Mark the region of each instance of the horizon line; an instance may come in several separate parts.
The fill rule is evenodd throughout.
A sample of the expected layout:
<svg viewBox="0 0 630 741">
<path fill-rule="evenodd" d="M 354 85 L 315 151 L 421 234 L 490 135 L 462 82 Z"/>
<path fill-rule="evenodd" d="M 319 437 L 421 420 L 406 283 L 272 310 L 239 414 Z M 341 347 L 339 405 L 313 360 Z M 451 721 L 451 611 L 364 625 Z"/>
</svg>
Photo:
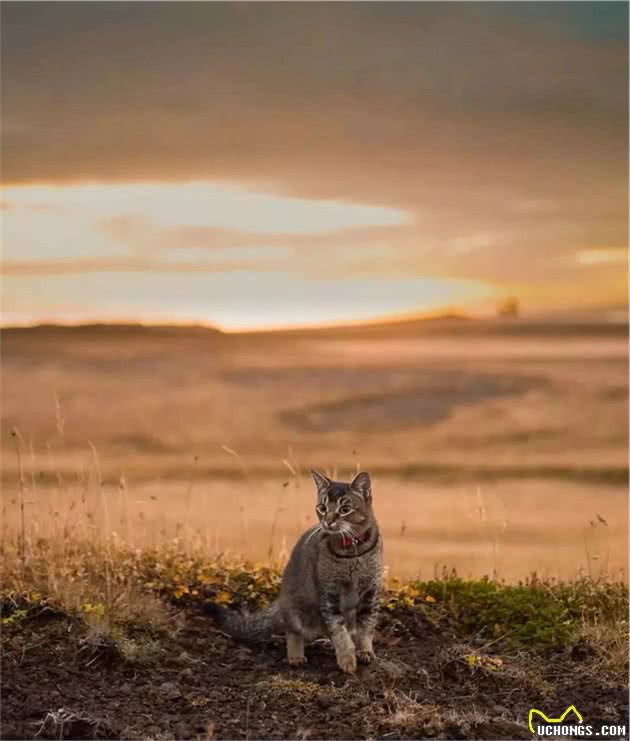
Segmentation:
<svg viewBox="0 0 630 741">
<path fill-rule="evenodd" d="M 225 328 L 221 324 L 204 321 L 169 321 L 122 318 L 112 320 L 102 319 L 88 319 L 73 321 L 48 320 L 44 319 L 22 323 L 5 323 L 0 320 L 0 329 L 34 329 L 40 327 L 78 328 L 91 326 L 108 327 L 144 327 L 192 328 L 213 330 L 225 334 L 244 334 L 343 328 L 347 327 L 368 326 L 447 318 L 468 320 L 490 318 L 484 315 L 469 313 L 454 307 L 440 310 L 432 310 L 424 312 L 412 312 L 401 314 L 375 316 L 367 319 L 343 320 L 332 322 L 301 324 L 276 324 L 268 326 L 244 326 L 236 328 Z"/>
<path fill-rule="evenodd" d="M 464 321 L 494 321 L 498 323 L 555 320 L 561 319 L 564 314 L 596 314 L 607 312 L 622 316 L 606 319 L 602 318 L 600 323 L 630 323 L 630 304 L 594 307 L 587 309 L 581 308 L 531 311 L 512 317 L 501 316 L 495 312 L 485 311 L 469 312 L 456 307 L 451 307 L 431 311 L 376 316 L 368 319 L 346 320 L 313 324 L 282 324 L 260 327 L 245 326 L 237 328 L 226 328 L 217 323 L 202 321 L 167 321 L 126 318 L 111 320 L 94 318 L 75 321 L 63 321 L 42 319 L 23 323 L 5 323 L 0 320 L 0 331 L 8 329 L 36 329 L 45 327 L 52 328 L 77 329 L 91 327 L 124 327 L 151 328 L 194 329 L 210 330 L 225 335 L 254 334 L 268 334 L 278 332 L 309 331 L 394 325 L 417 321 L 455 320 Z"/>
</svg>

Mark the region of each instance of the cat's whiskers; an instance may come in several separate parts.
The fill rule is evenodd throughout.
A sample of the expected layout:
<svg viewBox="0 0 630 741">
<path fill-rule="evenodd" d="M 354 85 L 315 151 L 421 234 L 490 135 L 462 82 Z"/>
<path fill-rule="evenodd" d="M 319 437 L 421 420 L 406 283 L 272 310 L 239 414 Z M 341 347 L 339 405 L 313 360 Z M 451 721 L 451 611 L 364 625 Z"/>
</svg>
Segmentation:
<svg viewBox="0 0 630 741">
<path fill-rule="evenodd" d="M 316 526 L 315 526 L 313 530 L 307 538 L 305 542 L 305 546 L 314 536 L 315 535 L 323 530 L 321 524 Z"/>
<path fill-rule="evenodd" d="M 340 530 L 345 546 L 345 540 L 346 534 L 350 535 L 351 539 L 351 543 L 356 553 L 358 544 L 360 538 L 359 534 L 347 523 L 345 523 Z"/>
</svg>

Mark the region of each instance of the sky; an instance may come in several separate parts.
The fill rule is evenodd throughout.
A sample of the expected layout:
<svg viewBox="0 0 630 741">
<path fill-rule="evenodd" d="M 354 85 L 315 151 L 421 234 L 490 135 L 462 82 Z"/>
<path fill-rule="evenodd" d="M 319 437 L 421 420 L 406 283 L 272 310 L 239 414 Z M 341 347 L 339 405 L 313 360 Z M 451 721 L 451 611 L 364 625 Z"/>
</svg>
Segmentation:
<svg viewBox="0 0 630 741">
<path fill-rule="evenodd" d="M 4 323 L 107 321 L 200 322 L 233 329 L 333 323 L 438 311 L 489 311 L 507 295 L 518 296 L 524 313 L 627 304 L 628 179 L 628 4 L 615 2 L 267 3 L 2 3 L 2 306 Z"/>
</svg>

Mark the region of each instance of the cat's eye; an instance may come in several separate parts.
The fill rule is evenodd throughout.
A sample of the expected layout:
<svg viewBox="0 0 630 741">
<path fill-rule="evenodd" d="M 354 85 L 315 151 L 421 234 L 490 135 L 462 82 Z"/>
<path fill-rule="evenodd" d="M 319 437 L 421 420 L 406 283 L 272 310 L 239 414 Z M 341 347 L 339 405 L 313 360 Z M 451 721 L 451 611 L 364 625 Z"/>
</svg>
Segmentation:
<svg viewBox="0 0 630 741">
<path fill-rule="evenodd" d="M 326 506 L 322 504 L 318 504 L 316 507 L 316 511 L 320 514 L 322 515 L 326 514 L 327 510 Z"/>
<path fill-rule="evenodd" d="M 343 506 L 339 511 L 341 515 L 348 515 L 353 510 L 348 506 Z"/>
</svg>

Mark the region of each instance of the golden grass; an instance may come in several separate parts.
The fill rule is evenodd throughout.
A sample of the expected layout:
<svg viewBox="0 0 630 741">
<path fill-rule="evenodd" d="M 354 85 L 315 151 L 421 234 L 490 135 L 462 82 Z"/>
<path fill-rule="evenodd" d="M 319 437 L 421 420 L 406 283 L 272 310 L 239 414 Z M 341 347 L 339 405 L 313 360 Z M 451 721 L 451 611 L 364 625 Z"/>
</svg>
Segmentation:
<svg viewBox="0 0 630 741">
<path fill-rule="evenodd" d="M 24 552 L 40 539 L 65 544 L 72 538 L 88 543 L 144 549 L 177 543 L 180 549 L 212 558 L 222 553 L 266 562 L 285 559 L 299 533 L 314 522 L 313 489 L 306 470 L 313 465 L 344 478 L 364 467 L 373 473 L 375 506 L 384 533 L 389 574 L 425 578 L 452 566 L 465 576 L 492 574 L 514 581 L 533 572 L 567 579 L 581 575 L 627 577 L 627 340 L 608 337 L 600 342 L 591 337 L 503 338 L 324 339 L 305 336 L 226 337 L 183 330 L 163 333 L 54 333 L 32 335 L 20 333 L 3 336 L 2 441 L 3 468 L 2 539 L 22 543 Z M 515 382 L 520 392 L 487 398 L 484 388 Z M 404 416 L 407 403 L 418 404 L 415 423 Z M 321 421 L 341 419 L 341 425 L 319 429 Z M 13 425 L 20 436 L 9 437 Z"/>
<path fill-rule="evenodd" d="M 597 502 L 587 488 L 556 481 L 552 498 L 546 481 L 492 483 L 477 488 L 375 478 L 375 508 L 385 540 L 386 564 L 391 575 L 428 578 L 452 566 L 467 577 L 490 573 L 513 581 L 535 571 L 545 576 L 572 578 L 581 575 L 624 575 L 627 558 L 627 500 L 620 488 L 600 485 Z M 137 549 L 168 546 L 176 542 L 182 550 L 212 558 L 220 554 L 245 557 L 258 561 L 284 561 L 298 536 L 315 522 L 313 486 L 305 476 L 284 486 L 282 480 L 264 480 L 255 484 L 228 480 L 197 481 L 191 491 L 186 482 L 98 488 L 89 478 L 82 486 L 67 484 L 62 489 L 27 492 L 26 547 L 40 538 L 65 543 L 71 538 L 102 544 L 107 542 Z M 20 499 L 7 497 L 3 526 L 6 539 L 20 532 Z"/>
</svg>

